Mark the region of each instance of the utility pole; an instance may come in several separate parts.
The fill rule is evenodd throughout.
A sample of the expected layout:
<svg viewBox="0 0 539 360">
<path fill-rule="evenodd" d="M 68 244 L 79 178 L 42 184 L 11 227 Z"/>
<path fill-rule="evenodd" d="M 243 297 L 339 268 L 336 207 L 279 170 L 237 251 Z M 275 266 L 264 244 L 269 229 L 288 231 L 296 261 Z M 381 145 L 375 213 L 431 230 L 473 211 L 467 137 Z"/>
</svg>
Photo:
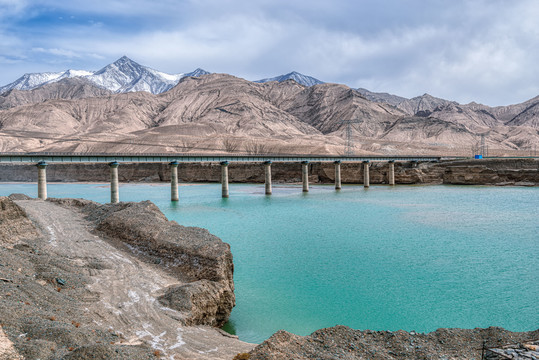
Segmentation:
<svg viewBox="0 0 539 360">
<path fill-rule="evenodd" d="M 346 124 L 345 134 L 346 136 L 346 140 L 345 151 L 344 155 L 349 156 L 355 155 L 354 154 L 354 147 L 352 133 L 352 124 L 356 124 L 361 123 L 361 121 L 356 119 L 357 120 L 341 120 L 341 123 Z"/>
</svg>

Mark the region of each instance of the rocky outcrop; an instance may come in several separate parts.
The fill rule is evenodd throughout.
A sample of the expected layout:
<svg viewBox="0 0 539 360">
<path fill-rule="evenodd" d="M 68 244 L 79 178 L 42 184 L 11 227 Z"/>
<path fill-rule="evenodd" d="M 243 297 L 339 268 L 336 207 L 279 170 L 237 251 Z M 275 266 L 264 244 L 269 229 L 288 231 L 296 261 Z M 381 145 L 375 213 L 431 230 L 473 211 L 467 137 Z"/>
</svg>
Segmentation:
<svg viewBox="0 0 539 360">
<path fill-rule="evenodd" d="M 202 324 L 219 327 L 223 326 L 230 314 L 231 310 L 235 305 L 235 297 L 229 286 L 220 282 L 203 279 L 179 286 L 171 286 L 159 300 L 163 305 L 177 310 L 186 314 L 184 324 L 189 326 Z"/>
<path fill-rule="evenodd" d="M 445 184 L 468 185 L 504 185 L 539 186 L 539 160 L 513 159 L 504 161 L 498 160 L 487 160 L 479 162 L 469 161 L 458 161 L 448 164 L 443 174 L 443 181 Z"/>
<path fill-rule="evenodd" d="M 81 208 L 88 219 L 94 222 L 98 231 L 110 239 L 120 241 L 141 258 L 149 262 L 165 268 L 185 284 L 171 286 L 160 299 L 163 304 L 184 313 L 183 321 L 185 325 L 207 325 L 220 327 L 226 322 L 235 303 L 233 276 L 233 264 L 230 246 L 204 229 L 182 226 L 173 221 L 169 221 L 155 205 L 149 201 L 137 203 L 123 203 Z"/>
<path fill-rule="evenodd" d="M 400 331 L 367 331 L 356 330 L 343 326 L 337 326 L 319 330 L 308 336 L 302 337 L 283 331 L 278 332 L 254 349 L 250 354 L 249 359 L 254 360 L 293 359 L 297 360 L 324 359 L 344 359 L 348 360 L 371 359 L 375 360 L 404 359 L 480 359 L 482 354 L 488 348 L 531 339 L 536 339 L 539 335 L 539 330 L 527 332 L 512 332 L 499 328 L 492 327 L 485 329 L 439 329 L 428 334 Z"/>
</svg>

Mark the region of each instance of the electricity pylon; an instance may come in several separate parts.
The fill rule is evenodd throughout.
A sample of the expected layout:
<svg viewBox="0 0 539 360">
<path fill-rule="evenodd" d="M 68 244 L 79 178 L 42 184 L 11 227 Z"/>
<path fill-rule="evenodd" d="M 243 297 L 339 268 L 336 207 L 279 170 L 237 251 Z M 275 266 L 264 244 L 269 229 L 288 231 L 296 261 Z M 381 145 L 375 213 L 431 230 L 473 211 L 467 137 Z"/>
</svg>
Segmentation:
<svg viewBox="0 0 539 360">
<path fill-rule="evenodd" d="M 345 134 L 346 136 L 345 155 L 350 156 L 354 155 L 354 147 L 352 133 L 352 124 L 362 123 L 360 122 L 362 121 L 355 119 L 357 120 L 341 120 L 341 123 L 346 124 Z"/>
</svg>

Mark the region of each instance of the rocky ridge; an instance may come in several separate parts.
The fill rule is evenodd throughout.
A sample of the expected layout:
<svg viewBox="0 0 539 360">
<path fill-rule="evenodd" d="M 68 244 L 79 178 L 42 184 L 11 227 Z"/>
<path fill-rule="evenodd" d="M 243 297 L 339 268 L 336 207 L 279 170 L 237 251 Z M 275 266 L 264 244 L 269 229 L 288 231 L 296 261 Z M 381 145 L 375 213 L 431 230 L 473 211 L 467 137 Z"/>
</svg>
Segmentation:
<svg viewBox="0 0 539 360">
<path fill-rule="evenodd" d="M 19 106 L 41 103 L 49 100 L 72 99 L 81 99 L 105 96 L 112 94 L 109 90 L 98 87 L 84 78 L 77 77 L 73 78 L 66 78 L 54 83 L 48 84 L 29 90 L 23 90 L 13 89 L 0 94 L 0 109 L 7 109 Z"/>
</svg>

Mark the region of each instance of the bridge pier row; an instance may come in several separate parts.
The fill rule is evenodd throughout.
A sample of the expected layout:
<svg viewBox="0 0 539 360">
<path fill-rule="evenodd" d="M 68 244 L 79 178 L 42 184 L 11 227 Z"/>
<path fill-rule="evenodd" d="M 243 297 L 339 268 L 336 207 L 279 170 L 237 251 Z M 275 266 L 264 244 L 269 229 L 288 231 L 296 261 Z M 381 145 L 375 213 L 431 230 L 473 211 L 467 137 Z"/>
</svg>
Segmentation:
<svg viewBox="0 0 539 360">
<path fill-rule="evenodd" d="M 177 161 L 173 161 L 169 163 L 171 172 L 171 201 L 179 201 L 178 180 L 178 168 L 179 162 Z"/>
<path fill-rule="evenodd" d="M 388 164 L 389 169 L 388 174 L 388 184 L 391 185 L 395 185 L 395 175 L 394 160 L 390 160 Z"/>
<path fill-rule="evenodd" d="M 341 188 L 341 161 L 336 161 L 334 162 L 335 166 L 335 188 L 336 190 L 340 190 Z"/>
<path fill-rule="evenodd" d="M 48 199 L 47 198 L 47 186 L 46 173 L 46 169 L 47 163 L 43 161 L 41 161 L 36 165 L 38 169 L 38 198 L 44 200 Z"/>
<path fill-rule="evenodd" d="M 369 161 L 363 161 L 364 179 L 363 184 L 364 182 L 364 187 L 367 188 L 370 186 L 370 182 L 369 167 Z"/>
<path fill-rule="evenodd" d="M 271 170 L 271 166 L 272 162 L 268 160 L 264 162 L 265 174 L 265 194 L 267 195 L 271 195 L 272 193 L 272 183 Z"/>
<path fill-rule="evenodd" d="M 119 201 L 119 190 L 118 173 L 118 169 L 119 163 L 115 161 L 110 163 L 109 163 L 111 179 L 111 203 L 118 203 Z"/>
<path fill-rule="evenodd" d="M 229 186 L 228 181 L 229 183 L 228 172 L 228 168 L 229 162 L 227 161 L 223 161 L 220 163 L 221 167 L 221 174 L 222 194 L 222 198 L 228 198 L 229 196 Z"/>
<path fill-rule="evenodd" d="M 308 161 L 304 161 L 300 164 L 302 164 L 302 191 L 304 192 L 308 192 L 309 190 L 309 177 L 308 166 L 309 162 Z"/>
</svg>

